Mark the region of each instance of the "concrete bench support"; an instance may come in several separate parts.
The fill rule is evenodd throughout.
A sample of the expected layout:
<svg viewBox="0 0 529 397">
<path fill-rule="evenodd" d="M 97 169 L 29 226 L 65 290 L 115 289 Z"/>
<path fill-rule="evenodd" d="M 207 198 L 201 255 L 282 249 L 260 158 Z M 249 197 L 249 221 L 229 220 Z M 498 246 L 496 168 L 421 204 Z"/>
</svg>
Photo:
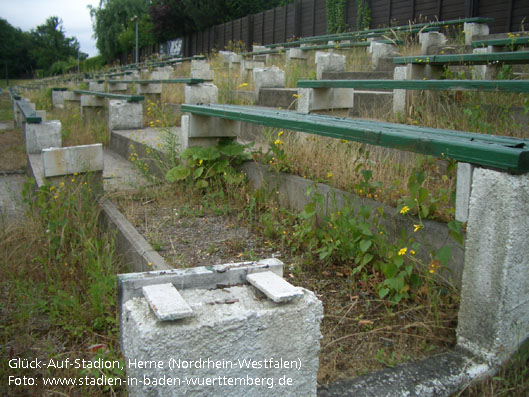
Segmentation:
<svg viewBox="0 0 529 397">
<path fill-rule="evenodd" d="M 261 69 L 265 68 L 265 62 L 261 61 L 247 60 L 242 60 L 240 64 L 240 77 L 244 80 L 242 81 L 247 81 L 252 75 L 253 70 L 257 68 L 261 68 Z"/>
<path fill-rule="evenodd" d="M 149 94 L 154 95 L 161 95 L 162 91 L 162 84 L 160 83 L 143 83 L 141 84 L 137 83 L 136 86 L 136 93 L 139 95 Z"/>
<path fill-rule="evenodd" d="M 489 25 L 482 23 L 469 23 L 465 22 L 464 25 L 465 41 L 465 45 L 470 46 L 475 36 L 484 36 L 489 35 Z"/>
<path fill-rule="evenodd" d="M 53 147 L 62 147 L 61 122 L 57 120 L 53 120 L 51 121 L 44 121 L 40 123 L 25 123 L 26 151 L 29 154 L 39 154 L 43 149 Z"/>
<path fill-rule="evenodd" d="M 394 69 L 394 80 L 423 80 L 438 79 L 442 74 L 442 67 L 429 65 L 408 64 L 405 66 L 396 66 Z M 393 92 L 393 113 L 405 113 L 407 109 L 407 105 L 414 94 L 413 91 L 410 91 L 402 89 L 395 89 Z"/>
<path fill-rule="evenodd" d="M 141 103 L 133 103 L 120 100 L 110 100 L 109 103 L 108 113 L 109 133 L 113 130 L 138 129 L 143 128 L 143 107 Z"/>
<path fill-rule="evenodd" d="M 91 91 L 95 91 L 104 92 L 105 90 L 105 86 L 104 82 L 94 81 L 90 82 L 89 81 L 88 90 Z"/>
<path fill-rule="evenodd" d="M 207 60 L 191 60 L 191 70 L 190 74 L 192 78 L 202 79 L 206 81 L 214 81 L 214 72 L 210 68 L 210 66 Z"/>
<path fill-rule="evenodd" d="M 108 91 L 111 92 L 122 92 L 127 91 L 128 87 L 128 84 L 126 83 L 108 83 Z"/>
<path fill-rule="evenodd" d="M 419 41 L 421 45 L 421 54 L 426 55 L 430 55 L 439 53 L 442 46 L 446 44 L 447 40 L 445 35 L 441 33 L 437 32 L 420 32 L 419 35 Z"/>
<path fill-rule="evenodd" d="M 298 91 L 297 111 L 303 113 L 309 113 L 314 110 L 341 109 L 352 109 L 354 106 L 354 89 L 350 88 L 300 88 Z"/>
<path fill-rule="evenodd" d="M 206 116 L 192 115 L 182 115 L 181 121 L 180 150 L 184 150 L 189 147 L 194 146 L 211 146 L 216 144 L 219 138 L 228 137 L 235 138 L 240 135 L 241 123 L 238 121 L 229 120 Z"/>
<path fill-rule="evenodd" d="M 154 80 L 166 80 L 170 79 L 173 75 L 174 73 L 174 69 L 170 66 L 166 66 L 162 67 L 157 67 L 151 72 L 151 76 L 150 78 Z"/>
<path fill-rule="evenodd" d="M 214 84 L 210 83 L 203 83 L 201 84 L 186 84 L 184 91 L 185 99 L 185 103 L 190 104 L 203 104 L 218 103 L 218 88 Z"/>
<path fill-rule="evenodd" d="M 387 70 L 393 68 L 392 58 L 398 55 L 397 49 L 394 45 L 373 41 L 370 44 L 369 51 L 372 57 L 372 70 Z"/>
<path fill-rule="evenodd" d="M 463 222 L 467 222 L 468 218 L 470 198 L 472 187 L 472 177 L 474 166 L 468 163 L 458 162 L 457 167 L 457 176 L 456 199 L 456 211 L 455 216 L 456 220 Z"/>
<path fill-rule="evenodd" d="M 262 88 L 285 88 L 285 72 L 279 68 L 274 66 L 269 68 L 254 68 L 253 70 L 254 90 L 258 96 L 259 94 L 259 90 Z"/>
<path fill-rule="evenodd" d="M 103 181 L 102 174 L 104 166 L 102 144 L 93 144 L 91 145 L 86 145 L 58 148 L 51 148 L 43 149 L 41 153 L 43 174 L 52 184 L 56 184 L 60 181 L 62 181 L 64 176 L 73 174 L 91 172 L 92 176 L 89 182 L 93 195 L 98 195 L 103 193 Z"/>
<path fill-rule="evenodd" d="M 106 99 L 101 97 L 97 97 L 93 95 L 81 95 L 81 101 L 80 99 L 81 106 L 81 110 L 86 107 L 104 107 L 106 103 Z"/>
<path fill-rule="evenodd" d="M 529 174 L 515 175 L 477 167 L 473 173 L 472 193 L 471 193 L 461 297 L 457 333 L 458 344 L 492 364 L 500 364 L 513 354 L 529 336 L 529 247 L 527 243 L 529 239 Z"/>
<path fill-rule="evenodd" d="M 315 397 L 317 392 L 318 355 L 320 346 L 320 324 L 323 314 L 321 302 L 311 291 L 300 289 L 301 295 L 298 299 L 285 303 L 276 303 L 269 299 L 263 299 L 261 293 L 243 279 L 239 285 L 224 281 L 226 274 L 237 270 L 238 263 L 231 265 L 221 273 L 203 268 L 177 269 L 180 273 L 188 272 L 187 277 L 193 276 L 194 284 L 209 282 L 214 288 L 195 287 L 177 279 L 172 283 L 193 311 L 193 316 L 186 319 L 160 322 L 143 296 L 138 296 L 122 301 L 120 307 L 122 349 L 127 365 L 127 376 L 147 381 L 128 386 L 128 396 L 216 395 L 237 396 L 267 397 L 272 396 Z M 184 383 L 169 385 L 155 385 L 149 381 L 164 378 L 202 378 L 200 384 Z M 168 276 L 155 272 L 144 275 L 143 283 L 157 283 Z M 261 270 L 259 263 L 247 267 L 247 274 Z M 138 363 L 163 362 L 163 366 L 145 366 L 133 365 Z M 253 361 L 256 365 L 242 365 L 244 359 Z M 218 379 L 215 384 L 201 382 L 206 379 Z M 215 279 L 220 284 L 229 284 L 221 288 L 215 288 Z M 190 362 L 203 364 L 189 366 Z M 125 291 L 120 291 L 120 295 L 126 295 Z"/>
<path fill-rule="evenodd" d="M 318 80 L 322 79 L 322 74 L 326 72 L 346 72 L 346 60 L 344 55 L 337 54 L 318 51 L 315 55 L 316 71 L 316 75 Z"/>
<path fill-rule="evenodd" d="M 55 108 L 63 108 L 64 104 L 64 93 L 65 95 L 66 91 L 60 91 L 52 90 L 52 106 Z"/>
</svg>

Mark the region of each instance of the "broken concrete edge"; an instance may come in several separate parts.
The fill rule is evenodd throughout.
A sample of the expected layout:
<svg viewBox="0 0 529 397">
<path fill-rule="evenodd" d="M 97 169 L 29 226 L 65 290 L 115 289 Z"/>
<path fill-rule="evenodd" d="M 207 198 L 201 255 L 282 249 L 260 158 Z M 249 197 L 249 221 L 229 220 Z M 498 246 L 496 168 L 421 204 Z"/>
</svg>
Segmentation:
<svg viewBox="0 0 529 397">
<path fill-rule="evenodd" d="M 319 386 L 317 397 L 351 397 L 392 396 L 415 396 L 419 397 L 448 396 L 461 390 L 469 385 L 495 373 L 495 369 L 457 346 L 453 351 L 432 356 L 420 361 L 406 363 L 395 367 L 374 372 L 345 381 L 339 381 L 327 386 Z"/>
<path fill-rule="evenodd" d="M 283 277 L 283 263 L 278 259 L 272 258 L 255 261 L 251 261 L 208 266 L 185 268 L 171 268 L 163 270 L 154 270 L 146 272 L 128 273 L 119 274 L 117 277 L 118 291 L 118 307 L 121 307 L 123 303 L 133 298 L 143 296 L 142 287 L 150 285 L 171 283 L 178 289 L 198 288 L 203 289 L 214 289 L 220 287 L 232 286 L 240 284 L 248 284 L 247 278 L 248 274 L 269 271 L 274 273 L 280 277 Z"/>
<path fill-rule="evenodd" d="M 147 272 L 129 273 L 117 274 L 118 303 L 117 303 L 119 320 L 121 325 L 122 310 L 125 303 L 134 298 L 143 297 L 143 287 L 153 285 L 170 283 L 180 290 L 193 288 L 198 289 L 215 289 L 221 287 L 223 288 L 243 284 L 248 284 L 247 279 L 249 273 L 271 271 L 281 277 L 283 276 L 283 264 L 280 260 L 273 258 L 252 262 L 246 262 L 189 268 L 172 268 L 164 270 L 155 270 Z"/>
</svg>

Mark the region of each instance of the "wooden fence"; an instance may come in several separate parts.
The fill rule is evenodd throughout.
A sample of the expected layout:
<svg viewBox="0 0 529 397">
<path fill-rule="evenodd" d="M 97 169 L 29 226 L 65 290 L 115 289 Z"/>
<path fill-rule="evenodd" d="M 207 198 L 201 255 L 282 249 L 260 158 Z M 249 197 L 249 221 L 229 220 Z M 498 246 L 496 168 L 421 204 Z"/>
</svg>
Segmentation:
<svg viewBox="0 0 529 397">
<path fill-rule="evenodd" d="M 252 44 L 269 44 L 277 42 L 284 42 L 295 37 L 303 37 L 327 34 L 326 0 L 297 0 L 293 3 L 251 15 L 184 36 L 182 56 L 189 56 L 208 53 L 213 49 L 222 50 L 234 43 L 242 42 L 244 50 L 250 50 Z M 394 25 L 406 25 L 409 21 L 422 22 L 429 20 L 444 20 L 478 16 L 494 18 L 494 23 L 490 25 L 492 33 L 496 33 L 522 30 L 525 23 L 525 30 L 529 30 L 529 0 L 414 0 L 362 0 L 367 2 L 371 11 L 371 28 Z M 356 22 L 357 16 L 357 0 L 347 0 L 345 17 L 348 30 L 357 30 Z M 157 52 L 156 45 L 141 49 L 141 56 L 145 57 Z M 122 58 L 122 63 L 126 58 L 133 58 L 126 53 Z"/>
</svg>

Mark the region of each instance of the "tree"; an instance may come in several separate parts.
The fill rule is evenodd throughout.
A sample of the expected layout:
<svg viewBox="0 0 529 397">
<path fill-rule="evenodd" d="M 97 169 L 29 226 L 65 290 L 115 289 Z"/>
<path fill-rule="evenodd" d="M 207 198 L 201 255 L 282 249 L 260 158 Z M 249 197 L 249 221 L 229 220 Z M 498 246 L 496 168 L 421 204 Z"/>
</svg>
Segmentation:
<svg viewBox="0 0 529 397">
<path fill-rule="evenodd" d="M 19 29 L 12 26 L 4 19 L 0 19 L 0 76 L 4 77 L 4 69 L 7 65 L 8 75 L 12 78 L 31 75 L 35 65 L 29 54 L 31 39 L 30 34 L 23 32 Z"/>
<path fill-rule="evenodd" d="M 105 63 L 111 62 L 118 57 L 123 50 L 122 45 L 128 48 L 127 30 L 130 36 L 131 29 L 135 29 L 135 23 L 131 19 L 136 16 L 146 22 L 139 24 L 139 31 L 140 41 L 145 45 L 154 43 L 154 37 L 151 33 L 152 26 L 147 22 L 149 17 L 148 12 L 148 0 L 101 0 L 99 8 L 89 7 L 93 23 L 94 35 L 96 39 L 96 45 Z M 119 35 L 123 36 L 120 43 Z"/>
<path fill-rule="evenodd" d="M 37 68 L 41 69 L 45 71 L 49 71 L 52 65 L 58 61 L 66 61 L 71 57 L 77 58 L 79 50 L 79 44 L 76 38 L 72 37 L 66 37 L 63 30 L 62 24 L 62 20 L 56 16 L 53 16 L 48 18 L 44 24 L 31 31 L 32 43 L 30 53 L 36 64 Z"/>
<path fill-rule="evenodd" d="M 193 21 L 185 12 L 185 6 L 183 0 L 154 0 L 149 7 L 149 11 L 153 25 L 153 32 L 159 41 L 164 41 L 180 37 L 186 33 L 191 32 L 195 30 L 195 25 Z"/>
</svg>

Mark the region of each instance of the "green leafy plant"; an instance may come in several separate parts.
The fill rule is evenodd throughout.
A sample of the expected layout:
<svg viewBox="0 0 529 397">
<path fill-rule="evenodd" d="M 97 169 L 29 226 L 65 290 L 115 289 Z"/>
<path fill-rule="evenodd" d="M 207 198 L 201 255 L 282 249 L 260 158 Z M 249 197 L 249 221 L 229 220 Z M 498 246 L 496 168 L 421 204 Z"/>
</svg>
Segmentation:
<svg viewBox="0 0 529 397">
<path fill-rule="evenodd" d="M 180 156 L 183 163 L 173 168 L 166 173 L 166 179 L 171 182 L 181 181 L 189 179 L 192 181 L 194 187 L 198 189 L 204 189 L 211 185 L 214 181 L 222 181 L 224 185 L 235 186 L 244 183 L 244 174 L 237 172 L 234 167 L 252 158 L 250 154 L 246 151 L 252 144 L 242 145 L 229 139 L 222 139 L 217 146 L 199 147 L 191 147 L 183 151 Z"/>
<path fill-rule="evenodd" d="M 371 10 L 367 0 L 357 0 L 357 30 L 368 30 L 371 22 Z"/>
<path fill-rule="evenodd" d="M 344 32 L 346 27 L 345 20 L 345 13 L 347 4 L 347 0 L 327 0 L 326 3 L 327 25 L 327 33 L 335 33 Z"/>
</svg>

